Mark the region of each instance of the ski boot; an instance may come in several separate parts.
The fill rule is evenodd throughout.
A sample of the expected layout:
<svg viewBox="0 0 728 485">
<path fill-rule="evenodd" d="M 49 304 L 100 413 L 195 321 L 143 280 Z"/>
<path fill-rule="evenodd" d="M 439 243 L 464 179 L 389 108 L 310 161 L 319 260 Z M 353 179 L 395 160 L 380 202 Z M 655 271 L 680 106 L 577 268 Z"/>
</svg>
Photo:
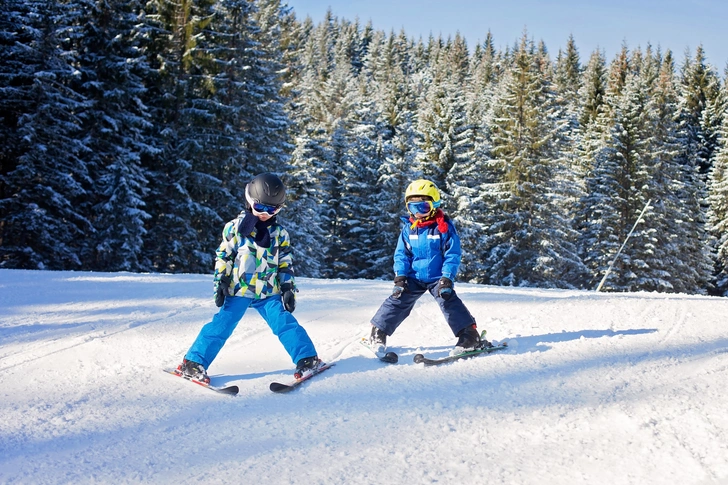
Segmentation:
<svg viewBox="0 0 728 485">
<path fill-rule="evenodd" d="M 371 336 L 370 337 L 369 344 L 372 350 L 376 353 L 382 353 L 382 354 L 386 352 L 386 344 L 387 334 L 383 331 L 374 326 L 372 326 Z"/>
<path fill-rule="evenodd" d="M 206 384 L 210 384 L 210 379 L 207 374 L 205 368 L 200 364 L 183 358 L 183 362 L 176 368 L 178 373 L 189 378 Z"/>
<path fill-rule="evenodd" d="M 295 379 L 301 379 L 315 372 L 320 367 L 325 364 L 316 356 L 301 359 L 298 361 L 294 375 Z"/>
<path fill-rule="evenodd" d="M 450 356 L 455 356 L 463 353 L 481 349 L 492 346 L 492 344 L 480 336 L 475 325 L 471 325 L 462 330 L 458 334 L 458 340 L 454 349 L 450 352 Z"/>
</svg>

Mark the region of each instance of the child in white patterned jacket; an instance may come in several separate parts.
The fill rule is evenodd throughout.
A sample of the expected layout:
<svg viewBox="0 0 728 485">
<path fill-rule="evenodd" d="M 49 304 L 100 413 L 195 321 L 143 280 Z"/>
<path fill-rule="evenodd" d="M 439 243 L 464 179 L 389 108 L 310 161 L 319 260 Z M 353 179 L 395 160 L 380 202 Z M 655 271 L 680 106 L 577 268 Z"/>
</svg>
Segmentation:
<svg viewBox="0 0 728 485">
<path fill-rule="evenodd" d="M 257 310 L 283 345 L 296 365 L 295 377 L 299 378 L 317 369 L 322 363 L 309 336 L 292 314 L 295 308 L 295 285 L 289 233 L 276 221 L 276 215 L 282 208 L 285 201 L 285 187 L 280 178 L 271 173 L 262 173 L 247 184 L 245 192 L 247 207 L 237 218 L 227 223 L 223 231 L 223 239 L 218 249 L 215 270 L 215 302 L 220 309 L 210 322 L 203 326 L 194 342 L 177 369 L 179 373 L 206 383 L 210 381 L 206 371 L 236 327 L 250 305 Z"/>
</svg>

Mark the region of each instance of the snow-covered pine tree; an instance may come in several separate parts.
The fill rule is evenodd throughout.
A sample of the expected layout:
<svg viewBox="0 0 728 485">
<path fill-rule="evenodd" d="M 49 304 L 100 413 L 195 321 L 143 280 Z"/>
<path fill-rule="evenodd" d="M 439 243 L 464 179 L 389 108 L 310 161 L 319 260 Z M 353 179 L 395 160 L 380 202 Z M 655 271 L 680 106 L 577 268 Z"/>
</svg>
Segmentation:
<svg viewBox="0 0 728 485">
<path fill-rule="evenodd" d="M 344 255 L 357 253 L 357 247 L 351 229 L 356 227 L 358 219 L 369 215 L 353 213 L 343 205 L 347 196 L 347 185 L 357 174 L 357 162 L 352 158 L 353 116 L 359 104 L 358 85 L 351 62 L 352 45 L 358 42 L 358 31 L 356 25 L 346 22 L 339 23 L 329 10 L 324 22 L 311 30 L 304 40 L 300 56 L 302 60 L 300 88 L 293 102 L 293 115 L 297 126 L 307 135 L 295 142 L 305 150 L 309 147 L 317 150 L 321 168 L 317 182 L 320 202 L 317 208 L 323 230 L 324 244 L 316 249 L 321 259 L 324 277 L 354 277 L 357 265 L 366 263 Z M 298 155 L 300 160 L 308 156 L 304 152 Z"/>
<path fill-rule="evenodd" d="M 467 117 L 466 94 L 464 90 L 465 81 L 468 76 L 467 47 L 464 39 L 457 35 L 455 39 L 442 43 L 441 39 L 431 41 L 429 46 L 431 63 L 428 68 L 429 73 L 426 87 L 419 101 L 417 129 L 419 133 L 418 146 L 417 169 L 426 178 L 433 181 L 444 194 L 448 194 L 447 179 L 450 171 L 457 162 L 467 163 L 473 153 L 471 130 Z M 447 211 L 449 202 L 446 196 L 442 207 Z"/>
<path fill-rule="evenodd" d="M 202 2 L 161 0 L 149 0 L 146 5 L 145 52 L 151 69 L 147 74 L 147 90 L 144 100 L 155 123 L 149 134 L 161 148 L 159 153 L 143 158 L 149 182 L 149 192 L 145 201 L 148 213 L 152 216 L 147 222 L 148 232 L 144 242 L 145 253 L 151 262 L 153 270 L 167 272 L 211 272 L 215 247 L 219 242 L 221 218 L 209 206 L 194 197 L 191 190 L 197 195 L 210 193 L 209 188 L 220 182 L 200 169 L 206 160 L 204 151 L 206 144 L 199 139 L 205 134 L 202 123 L 211 119 L 210 113 L 203 109 L 195 110 L 196 102 L 207 95 L 210 85 L 205 83 L 206 59 L 197 48 L 198 43 L 209 40 L 202 33 L 213 19 L 212 0 Z M 208 230 L 200 231 L 196 226 L 201 223 Z M 213 232 L 211 221 L 218 222 Z"/>
<path fill-rule="evenodd" d="M 497 161 L 496 170 L 497 181 L 493 186 L 493 209 L 488 240 L 483 249 L 483 257 L 488 263 L 488 284 L 527 286 L 572 287 L 580 279 L 583 268 L 574 247 L 575 236 L 563 211 L 562 196 L 555 189 L 555 180 L 564 161 L 560 158 L 561 149 L 558 145 L 558 133 L 561 128 L 552 116 L 554 95 L 544 73 L 543 54 L 537 55 L 532 43 L 524 33 L 509 72 L 503 79 L 493 106 L 491 129 L 494 155 Z"/>
<path fill-rule="evenodd" d="M 697 196 L 702 183 L 696 166 L 686 163 L 682 153 L 682 141 L 686 133 L 680 128 L 678 102 L 672 53 L 668 50 L 663 58 L 659 53 L 655 56 L 658 72 L 652 81 L 653 85 L 651 99 L 648 107 L 651 119 L 651 131 L 653 135 L 651 153 L 651 179 L 647 189 L 647 197 L 653 201 L 650 225 L 656 229 L 654 236 L 657 242 L 648 262 L 653 268 L 662 268 L 667 276 L 646 281 L 641 285 L 643 289 L 649 290 L 692 293 L 705 293 L 711 275 L 710 242 L 706 229 L 701 201 Z"/>
<path fill-rule="evenodd" d="M 713 161 L 709 177 L 710 228 L 717 240 L 716 263 L 716 275 L 714 282 L 716 292 L 722 296 L 728 296 L 728 116 L 725 116 L 719 134 L 719 147 Z"/>
<path fill-rule="evenodd" d="M 326 24 L 314 27 L 310 17 L 296 27 L 288 55 L 290 71 L 290 99 L 288 107 L 295 148 L 293 152 L 287 182 L 289 189 L 289 201 L 282 217 L 286 222 L 294 245 L 297 273 L 308 277 L 323 277 L 329 274 L 326 261 L 331 239 L 330 228 L 332 224 L 329 206 L 329 161 L 331 156 L 327 120 L 322 111 L 322 85 L 328 74 L 330 44 L 333 40 L 334 18 L 329 10 Z"/>
<path fill-rule="evenodd" d="M 311 113 L 310 107 L 315 104 L 308 98 L 315 90 L 317 79 L 310 51 L 306 53 L 313 45 L 310 41 L 312 37 L 313 23 L 309 16 L 303 23 L 299 23 L 291 10 L 282 8 L 281 37 L 282 60 L 286 67 L 282 74 L 283 85 L 281 91 L 287 101 L 286 108 L 290 120 L 289 131 L 294 147 L 287 172 L 284 177 L 287 190 L 287 201 L 285 209 L 277 216 L 283 221 L 291 237 L 296 275 L 310 277 L 322 277 L 326 236 L 325 229 L 329 225 L 326 211 L 322 210 L 325 198 L 319 182 L 325 175 L 327 152 L 325 131 Z"/>
<path fill-rule="evenodd" d="M 290 120 L 285 108 L 286 100 L 282 95 L 283 88 L 282 75 L 285 71 L 284 57 L 281 45 L 281 27 L 286 18 L 280 0 L 258 0 L 251 21 L 246 25 L 244 30 L 249 32 L 253 43 L 245 49 L 237 53 L 236 58 L 241 64 L 245 88 L 241 94 L 238 105 L 242 113 L 242 132 L 245 149 L 245 159 L 246 169 L 254 174 L 264 171 L 283 172 L 287 169 L 293 147 L 290 143 L 289 130 Z"/>
<path fill-rule="evenodd" d="M 555 105 L 558 109 L 557 117 L 564 122 L 564 128 L 561 133 L 561 144 L 566 150 L 565 157 L 570 158 L 569 167 L 575 169 L 578 164 L 574 149 L 580 128 L 579 120 L 580 100 L 580 92 L 582 88 L 582 70 L 578 51 L 573 36 L 569 36 L 565 52 L 559 51 L 556 62 L 554 76 L 554 88 L 556 95 Z"/>
<path fill-rule="evenodd" d="M 687 176 L 693 183 L 687 186 L 689 192 L 682 196 L 693 207 L 699 207 L 692 222 L 703 231 L 708 228 L 703 225 L 708 219 L 708 176 L 717 146 L 717 125 L 719 117 L 712 111 L 716 105 L 720 103 L 720 85 L 717 73 L 707 62 L 702 46 L 698 46 L 693 59 L 687 50 L 680 70 L 678 88 L 678 119 L 681 135 L 681 163 Z M 708 237 L 701 231 L 697 240 L 708 241 Z M 698 248 L 694 238 L 694 252 L 700 252 L 705 248 Z M 713 251 L 711 257 L 717 261 L 718 255 Z M 693 173 L 697 168 L 698 178 Z M 720 235 L 713 234 L 720 239 Z"/>
<path fill-rule="evenodd" d="M 649 98 L 649 88 L 646 77 L 640 76 L 641 61 L 635 60 L 631 63 L 626 46 L 611 65 L 607 94 L 607 116 L 598 118 L 606 135 L 603 147 L 596 155 L 591 175 L 587 180 L 587 193 L 580 219 L 585 222 L 580 241 L 581 253 L 591 273 L 600 279 L 648 200 L 648 185 L 653 183 L 651 179 L 653 136 L 648 108 Z M 644 221 L 632 235 L 628 246 L 621 252 L 610 276 L 605 283 L 604 288 L 619 291 L 635 291 L 658 282 L 669 275 L 652 258 L 657 242 L 654 224 L 649 213 Z"/>
<path fill-rule="evenodd" d="M 374 266 L 383 258 L 382 249 L 379 245 L 378 231 L 380 226 L 380 199 L 377 185 L 379 168 L 383 162 L 382 141 L 383 125 L 377 121 L 380 117 L 375 101 L 372 99 L 370 83 L 366 76 L 359 76 L 359 98 L 351 119 L 352 123 L 349 160 L 351 164 L 346 172 L 347 179 L 346 194 L 341 203 L 342 210 L 350 214 L 348 224 L 349 251 L 345 254 L 345 258 L 351 261 L 350 266 L 355 271 L 353 278 L 373 278 L 381 275 L 380 270 Z"/>
<path fill-rule="evenodd" d="M 494 176 L 489 127 L 492 103 L 498 74 L 498 57 L 493 46 L 493 37 L 489 31 L 482 47 L 478 45 L 469 65 L 469 77 L 472 81 L 464 84 L 470 88 L 465 91 L 467 103 L 466 110 L 472 149 L 471 155 L 466 159 L 456 162 L 447 177 L 447 186 L 452 200 L 448 205 L 452 210 L 452 216 L 461 240 L 463 251 L 459 276 L 462 280 L 481 283 L 486 281 L 487 266 L 482 258 L 481 249 L 485 243 L 488 231 L 488 217 L 492 210 L 491 200 L 483 195 L 487 193 L 486 187 L 496 181 Z"/>
<path fill-rule="evenodd" d="M 583 286 L 590 289 L 596 288 L 609 267 L 614 255 L 618 252 L 623 240 L 621 215 L 617 208 L 623 202 L 620 197 L 621 189 L 615 174 L 619 172 L 621 159 L 616 148 L 608 142 L 621 129 L 621 125 L 608 126 L 608 116 L 601 112 L 588 127 L 585 136 L 589 141 L 588 149 L 583 152 L 582 157 L 583 163 L 588 166 L 585 181 L 585 194 L 580 202 L 575 224 L 579 237 L 577 244 L 580 258 L 588 270 Z"/>
<path fill-rule="evenodd" d="M 682 116 L 682 122 L 687 132 L 686 142 L 690 158 L 694 158 L 700 169 L 701 173 L 705 174 L 709 171 L 711 158 L 717 143 L 716 132 L 721 120 L 711 112 L 710 107 L 716 103 L 720 92 L 720 81 L 715 69 L 707 63 L 703 46 L 699 45 L 692 59 L 688 51 L 681 69 L 680 84 L 680 105 Z"/>
<path fill-rule="evenodd" d="M 581 86 L 578 92 L 579 106 L 579 123 L 582 133 L 592 122 L 596 120 L 602 110 L 605 102 L 604 98 L 606 93 L 607 79 L 606 61 L 603 53 L 597 50 L 592 53 L 588 63 L 583 73 Z"/>
<path fill-rule="evenodd" d="M 72 44 L 62 46 L 69 38 L 58 33 L 69 33 L 80 7 L 77 3 L 64 5 L 49 1 L 31 1 L 21 5 L 14 3 L 4 4 L 11 21 L 2 32 L 14 40 L 11 48 L 6 42 L 4 47 L 11 57 L 3 60 L 3 72 L 16 68 L 8 98 L 2 103 L 11 110 L 3 111 L 5 129 L 17 129 L 17 136 L 7 136 L 4 142 L 15 140 L 19 144 L 9 151 L 13 158 L 3 162 L 0 206 L 3 214 L 0 260 L 6 267 L 37 269 L 80 269 L 84 241 L 95 232 L 84 210 L 93 184 L 84 161 L 90 150 L 83 139 L 83 113 L 89 104 L 83 95 L 73 90 L 74 80 L 79 73 L 74 67 L 76 54 Z"/>
<path fill-rule="evenodd" d="M 378 166 L 376 124 L 377 114 L 368 98 L 366 78 L 356 79 L 351 53 L 354 45 L 358 44 L 359 31 L 355 24 L 342 22 L 334 50 L 334 67 L 324 85 L 322 92 L 323 102 L 330 140 L 329 192 L 332 245 L 329 250 L 328 258 L 329 266 L 335 277 L 348 278 L 367 276 L 372 264 L 367 254 L 371 245 L 370 237 L 376 226 L 376 208 L 373 188 L 376 184 Z M 364 232 L 371 233 L 362 238 Z"/>
<path fill-rule="evenodd" d="M 8 0 L 0 3 L 0 80 L 0 147 L 0 199 L 4 200 L 10 197 L 13 189 L 6 186 L 5 176 L 17 167 L 17 160 L 22 152 L 21 139 L 18 129 L 18 120 L 23 114 L 34 110 L 35 102 L 32 97 L 32 91 L 35 75 L 43 61 L 42 55 L 37 48 L 33 48 L 39 41 L 39 28 L 31 28 L 30 18 L 39 15 L 46 2 L 42 1 Z M 9 211 L 2 214 L 10 215 Z"/>
<path fill-rule="evenodd" d="M 578 50 L 572 34 L 568 38 L 565 51 L 559 50 L 556 62 L 554 80 L 559 97 L 562 98 L 565 105 L 572 107 L 578 106 L 579 96 L 579 92 L 582 86 L 582 70 Z"/>
<path fill-rule="evenodd" d="M 581 259 L 588 269 L 587 277 L 584 283 L 587 288 L 596 288 L 619 249 L 626 234 L 623 230 L 622 213 L 618 208 L 626 204 L 618 175 L 621 169 L 622 160 L 614 139 L 622 130 L 621 124 L 615 122 L 614 100 L 620 95 L 630 68 L 627 46 L 623 46 L 607 72 L 603 55 L 599 50 L 593 53 L 584 74 L 584 83 L 581 91 L 582 101 L 580 116 L 579 165 L 584 177 L 586 193 L 581 200 L 575 222 L 579 235 L 577 244 Z"/>
<path fill-rule="evenodd" d="M 578 202 L 584 195 L 584 180 L 582 166 L 580 162 L 578 149 L 582 131 L 579 121 L 579 116 L 581 104 L 579 94 L 582 87 L 582 70 L 578 51 L 573 36 L 569 36 L 565 51 L 560 50 L 553 71 L 553 115 L 559 129 L 555 137 L 559 153 L 558 158 L 564 162 L 556 165 L 556 174 L 554 178 L 556 192 L 562 195 L 561 204 L 565 218 L 574 222 L 578 209 Z"/>
<path fill-rule="evenodd" d="M 414 96 L 406 73 L 410 67 L 407 62 L 408 41 L 403 31 L 398 35 L 391 34 L 387 36 L 382 32 L 373 32 L 368 53 L 364 60 L 364 68 L 360 77 L 369 80 L 370 97 L 375 102 L 377 149 L 377 174 L 374 178 L 376 185 L 369 187 L 375 225 L 370 227 L 371 239 L 368 255 L 370 265 L 369 276 L 377 278 L 392 278 L 392 257 L 401 226 L 400 216 L 403 212 L 403 194 L 408 184 L 413 178 L 415 150 L 414 137 Z"/>
<path fill-rule="evenodd" d="M 94 193 L 89 198 L 95 204 L 90 215 L 97 230 L 95 237 L 89 238 L 83 263 L 86 269 L 108 271 L 140 271 L 150 266 L 143 252 L 144 222 L 150 217 L 144 210 L 147 181 L 141 166 L 141 154 L 152 155 L 148 147 L 154 144 L 144 135 L 152 121 L 141 99 L 145 90 L 140 70 L 145 61 L 141 55 L 142 50 L 135 40 L 138 13 L 141 9 L 140 2 L 106 0 L 87 4 L 86 17 L 78 24 L 83 26 L 83 35 L 79 37 L 77 90 L 84 93 L 90 104 L 84 115 L 84 136 L 90 149 L 85 159 L 95 181 Z"/>
<path fill-rule="evenodd" d="M 151 232 L 147 240 L 153 250 L 155 267 L 173 271 L 181 270 L 209 271 L 214 248 L 218 243 L 221 223 L 235 215 L 244 204 L 244 187 L 251 176 L 264 171 L 283 172 L 288 168 L 288 121 L 280 94 L 280 52 L 276 42 L 278 31 L 276 4 L 264 3 L 265 13 L 257 13 L 252 2 L 244 0 L 207 1 L 203 2 L 157 2 L 149 6 L 159 24 L 152 51 L 159 62 L 158 85 L 149 93 L 162 92 L 164 96 L 149 100 L 154 109 L 154 118 L 163 124 L 164 152 L 153 161 L 153 176 L 150 182 L 150 211 L 155 217 L 151 225 L 163 230 Z M 266 32 L 259 28 L 257 20 L 266 25 Z"/>
<path fill-rule="evenodd" d="M 329 223 L 326 211 L 322 210 L 324 206 L 324 195 L 320 187 L 320 181 L 324 176 L 327 149 L 322 145 L 321 133 L 301 131 L 294 141 L 295 148 L 292 154 L 290 167 L 284 179 L 287 189 L 287 201 L 286 206 L 279 216 L 283 220 L 290 235 L 294 254 L 294 266 L 297 275 L 317 278 L 322 276 L 324 272 L 325 245 L 327 240 L 326 229 Z"/>
</svg>

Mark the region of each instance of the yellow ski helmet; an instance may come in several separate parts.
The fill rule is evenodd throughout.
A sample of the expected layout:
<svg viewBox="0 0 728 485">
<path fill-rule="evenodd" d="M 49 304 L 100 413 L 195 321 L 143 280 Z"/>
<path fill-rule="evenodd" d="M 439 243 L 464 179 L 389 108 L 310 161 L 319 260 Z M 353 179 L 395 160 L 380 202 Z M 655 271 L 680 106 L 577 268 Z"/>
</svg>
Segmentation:
<svg viewBox="0 0 728 485">
<path fill-rule="evenodd" d="M 425 196 L 430 197 L 435 208 L 439 207 L 441 198 L 438 190 L 435 184 L 428 180 L 422 179 L 418 179 L 409 184 L 405 193 L 405 204 L 409 199 L 410 197 L 417 196 Z"/>
</svg>

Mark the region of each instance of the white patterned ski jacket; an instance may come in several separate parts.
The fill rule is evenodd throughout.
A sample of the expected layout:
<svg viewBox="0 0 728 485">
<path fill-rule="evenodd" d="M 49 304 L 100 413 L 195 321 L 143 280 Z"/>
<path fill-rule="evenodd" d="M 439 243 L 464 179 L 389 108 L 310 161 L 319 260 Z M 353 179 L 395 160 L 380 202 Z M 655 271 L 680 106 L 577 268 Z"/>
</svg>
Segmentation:
<svg viewBox="0 0 728 485">
<path fill-rule="evenodd" d="M 295 287 L 289 232 L 276 222 L 268 228 L 271 244 L 269 248 L 261 247 L 254 241 L 258 228 L 255 228 L 249 236 L 242 236 L 238 230 L 245 214 L 242 214 L 235 219 L 227 223 L 222 234 L 222 241 L 216 252 L 214 287 L 215 293 L 223 275 L 230 277 L 229 294 L 233 296 L 239 296 L 256 299 L 263 299 L 273 294 L 279 294 L 281 284 L 289 283 Z"/>
</svg>

